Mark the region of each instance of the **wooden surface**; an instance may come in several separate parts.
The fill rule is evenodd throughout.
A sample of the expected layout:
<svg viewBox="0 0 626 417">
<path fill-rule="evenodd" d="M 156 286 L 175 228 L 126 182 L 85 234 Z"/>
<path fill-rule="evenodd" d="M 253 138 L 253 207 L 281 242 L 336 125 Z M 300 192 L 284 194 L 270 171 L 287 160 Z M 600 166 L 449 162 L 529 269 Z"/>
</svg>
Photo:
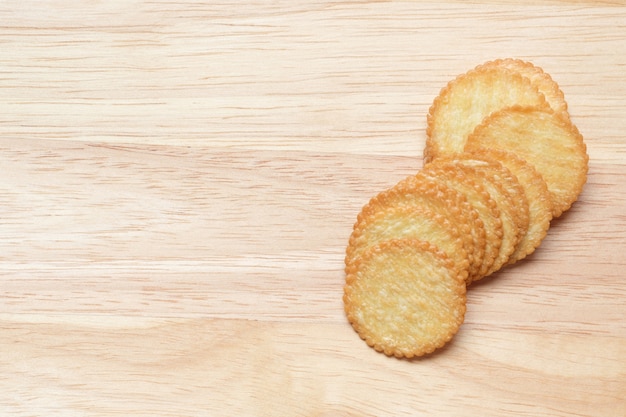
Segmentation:
<svg viewBox="0 0 626 417">
<path fill-rule="evenodd" d="M 15 416 L 626 416 L 626 2 L 574 1 L 382 2 L 291 1 L 265 2 L 122 1 L 96 2 L 5 0 L 0 11 L 0 416 Z M 454 341 L 437 353 L 413 362 L 388 358 L 367 347 L 348 326 L 342 309 L 343 253 L 357 213 L 370 197 L 421 167 L 426 111 L 438 91 L 449 79 L 487 60 L 509 56 L 531 60 L 551 74 L 565 92 L 572 118 L 585 137 L 591 162 L 588 183 L 575 208 L 554 223 L 543 245 L 530 259 L 470 288 L 466 321 Z"/>
</svg>

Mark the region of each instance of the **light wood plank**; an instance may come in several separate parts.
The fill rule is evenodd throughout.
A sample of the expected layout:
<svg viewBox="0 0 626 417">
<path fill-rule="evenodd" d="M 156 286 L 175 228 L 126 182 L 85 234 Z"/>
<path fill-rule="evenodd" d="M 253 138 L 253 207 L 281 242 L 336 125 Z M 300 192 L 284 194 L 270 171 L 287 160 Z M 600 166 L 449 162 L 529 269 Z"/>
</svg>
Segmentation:
<svg viewBox="0 0 626 417">
<path fill-rule="evenodd" d="M 545 69 L 564 87 L 571 111 L 584 135 L 595 140 L 590 152 L 594 159 L 623 160 L 615 154 L 626 125 L 621 111 L 626 93 L 623 65 L 626 54 L 626 9 L 621 2 L 538 2 L 534 4 L 462 2 L 291 2 L 239 4 L 156 1 L 136 4 L 120 1 L 77 4 L 61 1 L 48 7 L 36 7 L 37 2 L 9 2 L 0 10 L 2 55 L 0 61 L 3 82 L 0 86 L 0 136 L 15 139 L 28 138 L 221 146 L 241 148 L 397 154 L 422 154 L 426 110 L 441 87 L 453 77 L 486 60 L 510 56 L 531 60 Z"/>
</svg>

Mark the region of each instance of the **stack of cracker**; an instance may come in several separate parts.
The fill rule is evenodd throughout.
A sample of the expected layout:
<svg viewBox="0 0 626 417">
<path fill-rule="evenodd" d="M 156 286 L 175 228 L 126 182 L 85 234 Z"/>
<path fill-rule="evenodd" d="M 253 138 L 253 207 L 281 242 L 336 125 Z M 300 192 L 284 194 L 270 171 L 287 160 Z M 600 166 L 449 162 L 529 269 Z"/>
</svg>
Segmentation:
<svg viewBox="0 0 626 417">
<path fill-rule="evenodd" d="M 359 213 L 346 252 L 346 281 L 343 300 L 348 319 L 356 331 L 371 347 L 390 356 L 410 358 L 430 353 L 441 347 L 457 333 L 464 320 L 466 309 L 466 290 L 471 284 L 525 258 L 537 248 L 546 235 L 552 219 L 561 216 L 577 199 L 586 181 L 588 166 L 588 157 L 583 138 L 571 120 L 563 94 L 556 82 L 540 68 L 529 62 L 513 59 L 501 59 L 483 64 L 449 82 L 435 99 L 427 117 L 427 135 L 423 169 L 372 198 Z"/>
</svg>

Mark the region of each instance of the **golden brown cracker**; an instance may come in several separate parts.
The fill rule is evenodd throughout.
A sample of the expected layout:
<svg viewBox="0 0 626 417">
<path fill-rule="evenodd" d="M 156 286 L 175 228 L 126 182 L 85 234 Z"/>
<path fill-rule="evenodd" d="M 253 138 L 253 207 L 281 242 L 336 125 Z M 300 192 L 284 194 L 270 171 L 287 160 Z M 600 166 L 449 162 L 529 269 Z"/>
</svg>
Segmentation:
<svg viewBox="0 0 626 417">
<path fill-rule="evenodd" d="M 456 164 L 464 170 L 467 175 L 473 177 L 485 187 L 498 206 L 503 228 L 503 235 L 499 253 L 492 266 L 483 277 L 494 273 L 507 263 L 511 255 L 515 250 L 518 244 L 528 227 L 529 217 L 529 208 L 523 189 L 513 174 L 501 164 L 495 161 L 487 161 L 468 154 L 463 154 L 440 161 L 444 163 Z"/>
<path fill-rule="evenodd" d="M 495 67 L 484 69 L 476 68 L 456 78 L 447 85 L 434 100 L 427 117 L 427 138 L 424 153 L 424 162 L 428 163 L 437 157 L 454 155 L 463 152 L 467 138 L 482 121 L 486 117 L 497 110 L 519 104 L 524 105 L 550 108 L 544 96 L 527 78 L 517 73 L 503 68 Z"/>
<path fill-rule="evenodd" d="M 480 158 L 486 158 L 498 161 L 512 172 L 518 180 L 524 190 L 529 206 L 529 226 L 527 231 L 522 237 L 515 250 L 509 258 L 508 264 L 514 263 L 533 253 L 547 234 L 552 216 L 552 203 L 547 186 L 541 175 L 526 161 L 511 152 L 495 149 L 477 148 L 470 153 Z"/>
<path fill-rule="evenodd" d="M 468 175 L 464 169 L 454 164 L 447 164 L 437 159 L 423 168 L 422 174 L 441 182 L 465 195 L 468 201 L 477 211 L 484 225 L 485 230 L 486 244 L 483 260 L 481 266 L 476 275 L 468 277 L 468 283 L 487 274 L 493 264 L 498 256 L 502 242 L 503 232 L 502 222 L 500 218 L 500 212 L 496 202 L 482 184 L 474 179 L 472 175 Z"/>
<path fill-rule="evenodd" d="M 553 78 L 540 67 L 530 62 L 511 58 L 499 59 L 487 62 L 478 67 L 483 69 L 494 68 L 504 68 L 515 72 L 529 79 L 532 85 L 536 87 L 544 96 L 550 107 L 556 112 L 561 112 L 567 115 L 568 106 L 563 93 L 559 86 Z"/>
<path fill-rule="evenodd" d="M 551 196 L 553 207 L 553 217 L 558 217 L 576 201 L 586 182 L 588 167 L 588 157 L 582 135 L 571 121 L 559 113 L 543 108 L 515 106 L 496 112 L 484 120 L 471 134 L 466 147 L 468 151 L 478 148 L 495 148 L 510 151 L 530 163 L 541 175 L 545 181 Z"/>
<path fill-rule="evenodd" d="M 343 300 L 347 318 L 357 333 L 371 347 L 390 356 L 410 358 L 430 353 L 446 344 L 458 331 L 464 320 L 466 309 L 466 285 L 452 261 L 432 244 L 418 240 L 402 239 L 383 242 L 367 250 L 347 271 Z"/>
<path fill-rule="evenodd" d="M 475 274 L 482 262 L 486 243 L 484 227 L 475 209 L 470 205 L 462 194 L 442 184 L 422 176 L 418 173 L 417 175 L 409 176 L 392 187 L 380 193 L 369 201 L 362 209 L 357 218 L 357 224 L 365 217 L 369 216 L 374 212 L 391 207 L 423 207 L 443 216 L 459 229 L 469 261 L 469 274 Z"/>
<path fill-rule="evenodd" d="M 401 207 L 390 206 L 382 210 L 373 212 L 366 216 L 361 216 L 353 229 L 346 252 L 345 264 L 347 269 L 369 248 L 387 240 L 411 238 L 429 242 L 445 253 L 454 263 L 463 279 L 467 280 L 469 264 L 467 253 L 463 245 L 463 240 L 457 226 L 444 216 L 421 206 Z"/>
</svg>

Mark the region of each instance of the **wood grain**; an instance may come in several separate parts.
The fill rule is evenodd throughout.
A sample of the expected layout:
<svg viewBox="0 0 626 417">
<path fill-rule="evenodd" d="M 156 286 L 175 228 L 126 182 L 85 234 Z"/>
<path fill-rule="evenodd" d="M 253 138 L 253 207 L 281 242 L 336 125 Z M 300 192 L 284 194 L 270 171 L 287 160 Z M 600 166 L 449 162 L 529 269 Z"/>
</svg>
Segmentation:
<svg viewBox="0 0 626 417">
<path fill-rule="evenodd" d="M 396 416 L 439 415 L 626 416 L 626 214 L 626 117 L 626 6 L 625 2 L 537 1 L 522 5 L 506 1 L 448 2 L 216 2 L 37 2 L 9 0 L 0 4 L 0 376 L 0 416 Z M 341 301 L 345 245 L 358 211 L 373 195 L 421 168 L 426 110 L 441 87 L 453 77 L 486 60 L 509 56 L 529 59 L 547 70 L 564 90 L 572 118 L 586 138 L 590 160 L 589 180 L 580 199 L 567 214 L 554 222 L 544 243 L 530 258 L 474 285 L 469 293 L 467 320 L 453 342 L 431 356 L 412 361 L 390 359 L 367 347 L 346 322 Z"/>
</svg>

